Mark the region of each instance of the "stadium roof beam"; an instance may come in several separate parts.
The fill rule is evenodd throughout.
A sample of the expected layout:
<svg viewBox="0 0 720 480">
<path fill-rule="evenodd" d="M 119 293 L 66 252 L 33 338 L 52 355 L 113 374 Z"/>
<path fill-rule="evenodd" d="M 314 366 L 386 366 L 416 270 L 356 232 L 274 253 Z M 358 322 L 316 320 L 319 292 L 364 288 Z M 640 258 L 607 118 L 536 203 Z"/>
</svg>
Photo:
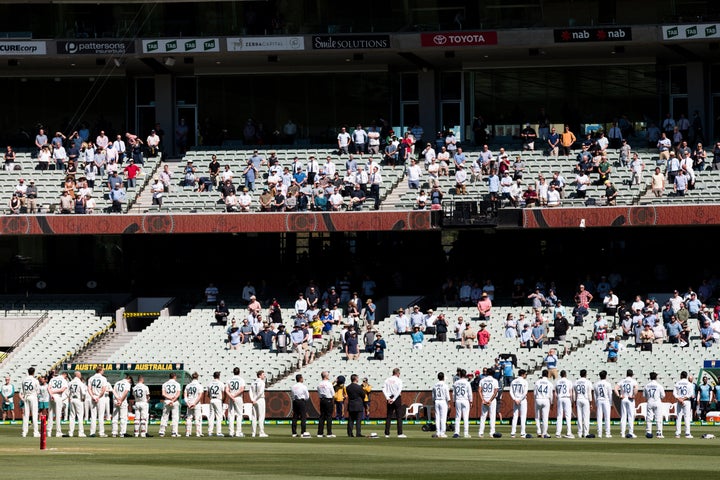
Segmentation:
<svg viewBox="0 0 720 480">
<path fill-rule="evenodd" d="M 663 46 L 684 58 L 688 61 L 701 61 L 702 58 L 688 49 L 679 45 L 673 44 L 663 44 Z"/>
<path fill-rule="evenodd" d="M 434 70 L 435 66 L 431 63 L 413 53 L 409 52 L 398 52 L 398 55 L 417 66 L 419 69 Z"/>
<path fill-rule="evenodd" d="M 168 68 L 164 65 L 154 58 L 147 57 L 143 57 L 139 59 L 150 68 L 154 73 L 161 74 L 169 74 L 170 72 Z"/>
</svg>

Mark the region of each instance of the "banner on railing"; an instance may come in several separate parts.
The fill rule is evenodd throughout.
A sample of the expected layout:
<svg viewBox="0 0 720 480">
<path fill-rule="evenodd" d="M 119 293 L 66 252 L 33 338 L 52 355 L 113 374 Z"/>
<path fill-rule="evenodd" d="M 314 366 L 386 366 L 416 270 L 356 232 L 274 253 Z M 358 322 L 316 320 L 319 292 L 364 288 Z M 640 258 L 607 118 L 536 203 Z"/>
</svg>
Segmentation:
<svg viewBox="0 0 720 480">
<path fill-rule="evenodd" d="M 99 366 L 106 371 L 165 371 L 184 370 L 184 363 L 173 363 L 168 363 L 64 363 L 64 370 L 69 371 L 95 371 Z"/>
</svg>

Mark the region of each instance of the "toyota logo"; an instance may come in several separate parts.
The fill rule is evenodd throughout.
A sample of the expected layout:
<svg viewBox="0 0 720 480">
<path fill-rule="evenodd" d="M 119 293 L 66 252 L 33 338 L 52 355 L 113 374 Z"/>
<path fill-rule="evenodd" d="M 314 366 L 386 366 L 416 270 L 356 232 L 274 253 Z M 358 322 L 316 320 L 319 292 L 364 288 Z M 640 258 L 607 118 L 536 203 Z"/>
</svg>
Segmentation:
<svg viewBox="0 0 720 480">
<path fill-rule="evenodd" d="M 76 53 L 78 49 L 76 43 L 72 42 L 68 42 L 67 44 L 66 42 L 65 48 L 67 53 Z"/>
<path fill-rule="evenodd" d="M 447 43 L 447 37 L 443 35 L 435 35 L 433 38 L 433 42 L 437 45 L 443 45 Z"/>
</svg>

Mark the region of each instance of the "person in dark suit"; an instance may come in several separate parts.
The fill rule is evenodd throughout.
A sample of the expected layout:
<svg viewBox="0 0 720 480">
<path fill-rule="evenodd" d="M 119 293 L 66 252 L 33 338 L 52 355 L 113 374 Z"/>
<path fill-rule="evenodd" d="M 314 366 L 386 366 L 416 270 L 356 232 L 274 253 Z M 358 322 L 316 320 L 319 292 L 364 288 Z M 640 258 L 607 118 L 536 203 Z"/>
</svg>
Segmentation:
<svg viewBox="0 0 720 480">
<path fill-rule="evenodd" d="M 358 382 L 358 374 L 351 374 L 351 383 L 346 388 L 348 400 L 348 406 L 349 420 L 347 426 L 347 433 L 349 437 L 362 437 L 361 430 L 361 420 L 364 409 L 364 404 L 365 392 L 362 387 Z M 355 435 L 353 435 L 353 425 L 355 425 Z"/>
</svg>

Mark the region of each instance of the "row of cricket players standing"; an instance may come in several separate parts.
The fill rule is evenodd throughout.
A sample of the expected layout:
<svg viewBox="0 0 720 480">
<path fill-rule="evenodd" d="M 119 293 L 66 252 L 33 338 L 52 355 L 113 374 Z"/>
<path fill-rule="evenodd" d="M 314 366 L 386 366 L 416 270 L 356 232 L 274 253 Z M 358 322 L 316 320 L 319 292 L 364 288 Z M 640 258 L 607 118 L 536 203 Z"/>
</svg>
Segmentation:
<svg viewBox="0 0 720 480">
<path fill-rule="evenodd" d="M 56 437 L 64 437 L 61 422 L 63 404 L 68 401 L 68 436 L 74 436 L 76 424 L 79 437 L 85 437 L 84 424 L 86 407 L 90 409 L 90 437 L 107 437 L 104 420 L 109 401 L 113 404 L 111 427 L 113 437 L 132 436 L 127 433 L 129 400 L 133 397 L 135 414 L 134 437 L 150 437 L 148 430 L 150 392 L 141 375 L 133 385 L 130 374 L 111 385 L 104 375 L 104 369 L 99 367 L 85 383 L 80 372 L 75 372 L 71 381 L 65 372 L 50 379 L 47 386 L 50 400 L 48 422 L 48 435 L 52 435 L 53 426 L 56 430 Z M 175 438 L 178 434 L 181 400 L 187 405 L 186 435 L 191 436 L 194 424 L 196 436 L 202 436 L 202 401 L 205 391 L 210 399 L 208 415 L 208 435 L 223 436 L 221 425 L 224 413 L 223 400 L 225 394 L 228 399 L 228 423 L 230 436 L 242 437 L 243 394 L 246 385 L 236 366 L 231 377 L 226 384 L 220 380 L 220 372 L 215 372 L 213 380 L 206 386 L 201 385 L 197 373 L 192 374 L 192 380 L 183 390 L 173 372 L 161 388 L 163 407 L 159 435 L 164 437 L 168 421 L 171 425 L 171 435 Z M 31 367 L 22 382 L 20 396 L 24 403 L 23 412 L 22 437 L 26 437 L 31 422 L 33 426 L 33 435 L 39 438 L 38 397 L 42 386 L 35 375 L 35 369 Z M 267 437 L 264 431 L 265 409 L 265 372 L 260 370 L 248 390 L 252 406 L 252 436 Z"/>
<path fill-rule="evenodd" d="M 549 413 L 554 401 L 557 408 L 556 437 L 562 437 L 563 423 L 566 427 L 565 438 L 575 438 L 570 427 L 574 402 L 577 414 L 577 435 L 582 438 L 594 438 L 590 431 L 590 418 L 591 406 L 594 400 L 597 422 L 597 437 L 611 438 L 611 419 L 610 415 L 613 392 L 620 400 L 620 437 L 635 438 L 634 421 L 636 413 L 635 399 L 640 390 L 647 403 L 646 420 L 646 437 L 652 438 L 653 423 L 656 423 L 656 438 L 663 438 L 663 418 L 662 405 L 666 389 L 659 383 L 655 372 L 649 373 L 649 381 L 641 388 L 633 376 L 633 370 L 627 370 L 626 377 L 613 386 L 607 379 L 607 371 L 599 371 L 599 380 L 594 384 L 586 377 L 587 371 L 582 369 L 579 378 L 574 381 L 567 378 L 566 371 L 562 370 L 559 378 L 555 384 L 548 378 L 548 370 L 543 370 L 540 378 L 534 384 L 535 423 L 538 437 L 549 438 Z M 471 385 L 463 369 L 451 387 L 445 382 L 443 373 L 438 374 L 438 381 L 432 390 L 436 420 L 436 437 L 445 438 L 449 405 L 454 399 L 455 411 L 454 438 L 460 438 L 461 422 L 464 427 L 464 437 L 469 439 L 469 414 L 473 399 Z M 676 403 L 676 438 L 680 438 L 684 419 L 685 438 L 692 438 L 690 427 L 692 419 L 691 401 L 695 396 L 695 384 L 689 380 L 687 372 L 683 371 L 673 389 L 673 396 Z M 482 405 L 478 436 L 483 438 L 486 426 L 485 422 L 489 419 L 489 434 L 494 437 L 499 436 L 495 430 L 497 402 L 502 391 L 497 380 L 491 376 L 481 378 L 478 388 L 479 396 Z M 511 437 L 515 437 L 519 420 L 521 438 L 532 438 L 526 431 L 528 392 L 527 372 L 521 369 L 508 388 L 513 407 Z"/>
</svg>

